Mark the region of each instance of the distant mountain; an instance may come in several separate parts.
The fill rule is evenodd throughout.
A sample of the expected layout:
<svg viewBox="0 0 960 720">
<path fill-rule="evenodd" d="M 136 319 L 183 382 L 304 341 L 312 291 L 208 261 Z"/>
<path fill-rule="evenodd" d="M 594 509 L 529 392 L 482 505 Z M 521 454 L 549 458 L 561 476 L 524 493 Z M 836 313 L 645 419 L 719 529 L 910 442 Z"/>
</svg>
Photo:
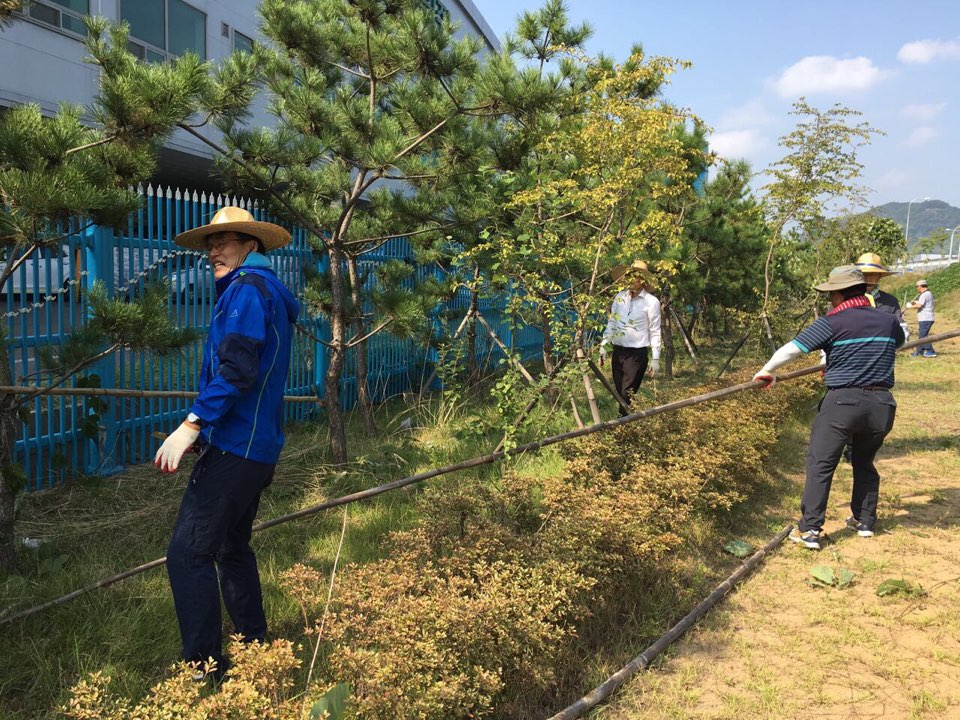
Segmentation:
<svg viewBox="0 0 960 720">
<path fill-rule="evenodd" d="M 929 236 L 932 231 L 945 228 L 949 231 L 960 224 L 960 209 L 938 200 L 931 200 L 923 202 L 913 202 L 910 206 L 910 223 L 908 240 L 911 245 L 921 238 Z M 891 202 L 871 209 L 867 212 L 873 215 L 892 219 L 902 226 L 906 226 L 908 203 L 904 202 Z"/>
</svg>

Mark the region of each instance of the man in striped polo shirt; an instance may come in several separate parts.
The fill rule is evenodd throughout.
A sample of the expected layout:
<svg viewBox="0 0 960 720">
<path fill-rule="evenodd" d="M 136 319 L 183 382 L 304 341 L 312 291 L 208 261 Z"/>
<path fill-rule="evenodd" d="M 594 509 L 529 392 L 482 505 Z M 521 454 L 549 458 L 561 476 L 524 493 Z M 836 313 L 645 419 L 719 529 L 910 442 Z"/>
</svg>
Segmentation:
<svg viewBox="0 0 960 720">
<path fill-rule="evenodd" d="M 754 377 L 772 386 L 776 380 L 773 371 L 801 354 L 823 349 L 826 355 L 825 383 L 828 391 L 821 401 L 812 427 L 807 457 L 806 481 L 801 504 L 801 518 L 790 539 L 818 551 L 834 472 L 846 444 L 852 448 L 853 484 L 851 515 L 845 523 L 862 537 L 872 537 L 876 518 L 880 477 L 874 465 L 874 458 L 894 423 L 896 403 L 893 397 L 895 351 L 905 340 L 903 331 L 894 315 L 872 307 L 865 295 L 867 287 L 863 274 L 855 265 L 834 267 L 825 283 L 815 286 L 817 291 L 829 294 L 832 310 L 805 329 L 792 341 L 780 348 Z"/>
</svg>

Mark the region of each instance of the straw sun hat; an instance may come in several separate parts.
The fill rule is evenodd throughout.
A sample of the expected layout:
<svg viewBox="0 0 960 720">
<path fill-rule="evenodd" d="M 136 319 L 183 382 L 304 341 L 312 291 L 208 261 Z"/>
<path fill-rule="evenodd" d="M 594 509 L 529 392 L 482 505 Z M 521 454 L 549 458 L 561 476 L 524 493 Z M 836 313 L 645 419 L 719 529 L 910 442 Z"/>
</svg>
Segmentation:
<svg viewBox="0 0 960 720">
<path fill-rule="evenodd" d="M 895 275 L 896 273 L 887 269 L 883 264 L 880 256 L 875 253 L 864 253 L 856 261 L 855 266 L 865 273 L 877 274 L 883 276 Z"/>
<path fill-rule="evenodd" d="M 639 273 L 645 280 L 650 281 L 651 274 L 647 263 L 641 260 L 636 260 L 630 265 L 623 265 L 615 266 L 611 271 L 611 275 L 614 281 L 619 281 L 626 273 Z"/>
<path fill-rule="evenodd" d="M 255 220 L 251 213 L 240 207 L 229 206 L 222 208 L 214 214 L 209 224 L 187 231 L 176 236 L 175 244 L 194 250 L 206 250 L 206 239 L 209 235 L 229 231 L 246 234 L 257 238 L 263 245 L 265 251 L 275 250 L 284 246 L 290 242 L 291 234 L 284 228 L 272 223 Z"/>
</svg>

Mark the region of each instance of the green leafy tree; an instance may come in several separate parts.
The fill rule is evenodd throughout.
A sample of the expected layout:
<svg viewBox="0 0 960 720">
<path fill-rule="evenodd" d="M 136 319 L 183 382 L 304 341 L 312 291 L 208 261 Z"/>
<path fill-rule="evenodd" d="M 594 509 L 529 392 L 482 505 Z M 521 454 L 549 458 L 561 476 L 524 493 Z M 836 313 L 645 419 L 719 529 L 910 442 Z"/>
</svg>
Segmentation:
<svg viewBox="0 0 960 720">
<path fill-rule="evenodd" d="M 918 239 L 916 246 L 916 252 L 921 253 L 946 253 L 950 235 L 950 230 L 944 228 L 940 228 L 932 231 L 925 237 Z"/>
<path fill-rule="evenodd" d="M 682 63 L 663 58 L 646 58 L 640 49 L 624 63 L 574 58 L 567 63 L 572 90 L 551 128 L 518 169 L 503 174 L 505 214 L 500 219 L 502 225 L 493 227 L 485 251 L 495 255 L 497 271 L 523 290 L 522 301 L 537 310 L 545 331 L 544 358 L 546 368 L 557 344 L 581 349 L 607 308 L 612 266 L 641 257 L 660 257 L 663 271 L 669 270 L 668 249 L 680 242 L 683 199 L 693 194 L 692 183 L 705 158 L 682 128 L 690 116 L 664 101 L 656 92 Z M 699 163 L 688 162 L 697 155 Z"/>
<path fill-rule="evenodd" d="M 127 84 L 120 88 L 113 83 L 109 71 L 102 74 L 100 93 L 89 113 L 97 120 L 92 126 L 81 121 L 85 114 L 83 107 L 64 106 L 52 117 L 44 117 L 36 105 L 19 106 L 0 115 L 0 248 L 6 260 L 0 278 L 1 290 L 26 260 L 48 248 L 59 250 L 71 229 L 95 224 L 115 227 L 126 223 L 127 215 L 138 206 L 137 195 L 128 188 L 152 174 L 156 151 L 171 131 L 173 123 L 189 114 L 206 85 L 206 71 L 196 57 L 189 55 L 164 65 L 133 63 L 127 68 Z M 28 403 L 73 378 L 95 362 L 122 347 L 160 355 L 174 352 L 193 340 L 193 334 L 178 330 L 168 318 L 164 286 L 143 293 L 137 303 L 111 299 L 96 285 L 87 293 L 88 321 L 82 329 L 72 332 L 56 347 L 42 347 L 37 351 L 43 367 L 32 395 L 0 397 L 0 568 L 10 571 L 15 564 L 14 525 L 15 497 L 26 477 L 13 460 L 14 441 Z M 105 68 L 113 64 L 118 46 L 125 54 L 126 34 L 122 28 L 109 37 L 104 22 L 91 19 L 89 48 Z M 5 342 L 0 345 L 0 385 L 12 385 L 11 369 Z M 110 122 L 111 112 L 122 105 L 134 119 L 124 128 Z"/>
<path fill-rule="evenodd" d="M 776 346 L 768 317 L 775 308 L 771 297 L 778 246 L 789 226 L 797 227 L 801 234 L 812 237 L 829 212 L 842 206 L 857 207 L 865 204 L 866 188 L 859 183 L 863 167 L 857 152 L 881 132 L 860 119 L 861 113 L 838 104 L 825 111 L 814 107 L 802 98 L 795 102 L 791 114 L 800 118 L 794 130 L 780 138 L 779 145 L 787 153 L 767 169 L 766 174 L 772 179 L 764 188 L 766 192 L 764 206 L 771 231 L 764 269 L 764 291 L 761 315 L 770 347 Z"/>
</svg>

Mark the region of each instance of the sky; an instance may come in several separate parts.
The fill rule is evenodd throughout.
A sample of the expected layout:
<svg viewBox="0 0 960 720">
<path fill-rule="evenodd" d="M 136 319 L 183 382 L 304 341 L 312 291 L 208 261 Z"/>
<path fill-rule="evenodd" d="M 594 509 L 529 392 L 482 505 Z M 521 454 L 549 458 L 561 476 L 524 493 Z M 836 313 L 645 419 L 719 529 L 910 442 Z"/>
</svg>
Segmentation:
<svg viewBox="0 0 960 720">
<path fill-rule="evenodd" d="M 645 53 L 690 60 L 694 67 L 678 73 L 663 94 L 674 104 L 690 109 L 712 128 L 711 148 L 726 158 L 748 160 L 756 173 L 784 155 L 777 142 L 795 126 L 796 117 L 789 115 L 793 102 L 803 95 L 812 106 L 826 109 L 837 103 L 864 113 L 862 119 L 886 133 L 859 152 L 870 205 L 933 198 L 960 207 L 960 0 L 725 0 L 688 0 L 681 2 L 638 0 L 566 0 L 571 22 L 588 22 L 595 31 L 586 48 L 590 54 L 606 53 L 618 60 L 626 59 L 634 42 L 642 43 Z M 519 13 L 541 7 L 538 0 L 473 0 L 501 40 L 513 28 Z"/>
</svg>

